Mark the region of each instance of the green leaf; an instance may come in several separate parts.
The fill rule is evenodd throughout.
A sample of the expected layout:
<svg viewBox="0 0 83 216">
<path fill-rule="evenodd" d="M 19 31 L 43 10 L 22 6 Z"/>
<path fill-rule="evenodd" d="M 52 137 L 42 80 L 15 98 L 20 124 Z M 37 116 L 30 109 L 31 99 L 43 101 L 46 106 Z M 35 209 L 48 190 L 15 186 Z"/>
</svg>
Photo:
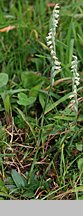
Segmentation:
<svg viewBox="0 0 83 216">
<path fill-rule="evenodd" d="M 49 81 L 45 76 L 41 76 L 41 74 L 30 71 L 25 71 L 27 72 L 23 72 L 21 76 L 23 87 L 26 88 L 30 89 L 30 90 L 34 87 L 40 84 L 42 83 L 40 82 L 44 82 L 47 86 L 49 85 Z"/>
<path fill-rule="evenodd" d="M 41 82 L 41 83 L 32 88 L 31 89 L 29 92 L 29 96 L 36 97 L 37 98 L 39 91 L 41 88 L 43 84 L 43 82 Z"/>
<path fill-rule="evenodd" d="M 18 94 L 18 99 L 20 99 L 16 102 L 19 104 L 25 106 L 30 105 L 34 103 L 36 99 L 36 97 L 29 97 L 28 99 L 27 95 L 21 92 L 21 93 Z"/>
<path fill-rule="evenodd" d="M 73 52 L 74 43 L 74 39 L 72 39 L 70 40 L 70 44 L 69 48 L 70 46 L 69 53 L 69 63 L 71 64 Z"/>
<path fill-rule="evenodd" d="M 0 154 L 0 166 L 2 166 L 2 158 Z"/>
<path fill-rule="evenodd" d="M 7 113 L 9 113 L 11 111 L 11 107 L 9 95 L 6 95 L 5 99 L 4 97 L 4 106 Z"/>
<path fill-rule="evenodd" d="M 25 186 L 25 182 L 23 178 L 16 170 L 12 169 L 11 174 L 13 180 L 17 187 L 18 188 L 24 187 Z"/>
<path fill-rule="evenodd" d="M 30 190 L 26 191 L 23 195 L 25 197 L 30 198 L 34 197 L 34 192 L 32 191 L 28 191 Z"/>
<path fill-rule="evenodd" d="M 77 150 L 82 151 L 83 147 L 82 143 L 78 144 L 80 143 L 76 143 L 76 146 Z"/>
<path fill-rule="evenodd" d="M 18 94 L 18 98 L 19 100 L 17 102 L 18 104 L 26 106 L 27 104 L 27 95 L 21 92 L 21 93 Z"/>
<path fill-rule="evenodd" d="M 5 73 L 0 73 L 0 88 L 1 88 L 7 84 L 8 80 L 8 75 Z"/>
<path fill-rule="evenodd" d="M 31 71 L 32 72 L 27 72 L 29 71 L 25 72 L 22 73 L 22 78 L 21 76 L 22 79 L 23 87 L 26 88 L 30 89 L 36 85 L 40 83 L 38 82 L 41 82 L 41 76 Z"/>
<path fill-rule="evenodd" d="M 78 168 L 80 172 L 83 172 L 83 158 L 80 158 L 78 161 Z"/>
<path fill-rule="evenodd" d="M 45 94 L 41 93 L 39 93 L 39 101 L 43 109 L 44 109 L 45 105 L 45 102 L 46 98 Z"/>
<path fill-rule="evenodd" d="M 8 190 L 7 189 L 5 185 L 4 184 L 4 183 L 0 177 L 0 192 L 5 192 L 6 194 Z"/>
</svg>

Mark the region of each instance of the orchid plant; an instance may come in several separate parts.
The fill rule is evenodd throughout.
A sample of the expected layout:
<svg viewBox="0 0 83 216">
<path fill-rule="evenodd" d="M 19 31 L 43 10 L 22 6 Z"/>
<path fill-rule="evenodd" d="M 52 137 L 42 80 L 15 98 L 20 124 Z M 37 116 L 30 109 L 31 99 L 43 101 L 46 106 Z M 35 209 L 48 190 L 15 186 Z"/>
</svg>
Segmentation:
<svg viewBox="0 0 83 216">
<path fill-rule="evenodd" d="M 51 27 L 48 33 L 48 36 L 46 37 L 47 41 L 47 46 L 49 47 L 52 61 L 51 76 L 51 86 L 55 85 L 54 84 L 54 80 L 55 76 L 61 69 L 61 64 L 58 59 L 56 53 L 56 29 L 58 25 L 59 17 L 59 8 L 60 8 L 58 4 L 56 4 L 53 10 L 52 17 Z M 73 55 L 72 57 L 73 59 L 71 63 L 71 72 L 73 73 L 72 84 L 72 93 L 70 97 L 70 99 L 72 98 L 71 102 L 73 105 L 73 109 L 75 112 L 77 117 L 78 113 L 78 105 L 77 92 L 77 88 L 80 82 L 79 81 L 80 79 L 79 74 L 77 70 L 77 56 Z"/>
</svg>

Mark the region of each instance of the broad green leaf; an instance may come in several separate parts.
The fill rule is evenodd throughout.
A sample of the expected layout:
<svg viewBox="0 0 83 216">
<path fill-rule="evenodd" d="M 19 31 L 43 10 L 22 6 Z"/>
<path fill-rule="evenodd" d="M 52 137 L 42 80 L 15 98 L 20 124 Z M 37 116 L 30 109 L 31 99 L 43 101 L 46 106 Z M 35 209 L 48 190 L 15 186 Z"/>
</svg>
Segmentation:
<svg viewBox="0 0 83 216">
<path fill-rule="evenodd" d="M 7 84 L 8 80 L 8 75 L 5 73 L 0 73 L 0 88 L 1 88 Z"/>
<path fill-rule="evenodd" d="M 45 94 L 41 93 L 39 93 L 39 101 L 43 109 L 44 109 L 45 105 L 45 98 L 46 100 Z"/>
<path fill-rule="evenodd" d="M 41 83 L 37 85 L 34 87 L 33 86 L 29 92 L 29 96 L 36 97 L 37 98 L 39 91 L 41 88 L 43 84 L 43 82 L 41 82 Z"/>
<path fill-rule="evenodd" d="M 77 150 L 82 151 L 83 147 L 82 143 L 78 144 L 80 143 L 76 143 L 76 146 Z"/>
<path fill-rule="evenodd" d="M 16 170 L 12 169 L 11 174 L 13 180 L 17 187 L 18 188 L 24 187 L 25 186 L 25 182 L 23 178 Z"/>
<path fill-rule="evenodd" d="M 16 102 L 19 104 L 25 106 L 30 105 L 34 103 L 36 99 L 36 97 L 27 97 L 27 95 L 21 92 L 21 93 L 18 94 L 18 99 L 20 99 Z"/>
<path fill-rule="evenodd" d="M 78 168 L 80 172 L 83 172 L 83 158 L 80 158 L 78 161 Z"/>
<path fill-rule="evenodd" d="M 18 102 L 17 100 L 18 104 L 26 106 L 27 104 L 27 95 L 21 92 L 21 93 L 18 94 L 18 100 L 19 98 Z"/>
<path fill-rule="evenodd" d="M 21 79 L 22 78 L 23 87 L 26 88 L 30 89 L 36 85 L 40 83 L 38 82 L 41 82 L 41 76 L 33 72 L 23 72 L 22 75 Z"/>
<path fill-rule="evenodd" d="M 49 80 L 44 76 L 40 76 L 42 75 L 31 71 L 25 71 L 27 72 L 23 72 L 21 76 L 22 82 L 24 88 L 27 88 L 31 90 L 33 86 L 34 87 L 38 85 L 42 83 L 40 82 L 43 82 L 47 84 L 48 85 L 49 84 Z"/>
</svg>

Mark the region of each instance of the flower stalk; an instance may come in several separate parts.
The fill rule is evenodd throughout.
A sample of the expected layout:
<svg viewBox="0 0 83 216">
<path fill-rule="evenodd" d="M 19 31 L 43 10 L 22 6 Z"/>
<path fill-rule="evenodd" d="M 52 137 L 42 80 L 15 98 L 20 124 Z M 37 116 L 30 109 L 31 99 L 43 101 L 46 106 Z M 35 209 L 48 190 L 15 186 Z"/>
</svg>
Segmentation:
<svg viewBox="0 0 83 216">
<path fill-rule="evenodd" d="M 52 18 L 52 22 L 51 27 L 48 33 L 48 36 L 46 37 L 47 41 L 47 46 L 49 47 L 52 60 L 51 76 L 51 84 L 53 87 L 54 83 L 54 79 L 57 71 L 59 72 L 61 69 L 60 63 L 61 64 L 58 59 L 56 55 L 56 29 L 58 25 L 59 15 L 59 6 L 60 5 L 56 4 L 53 10 Z"/>
<path fill-rule="evenodd" d="M 77 60 L 77 56 L 73 55 L 73 59 L 71 65 L 71 72 L 73 73 L 72 84 L 72 93 L 71 98 L 73 98 L 71 102 L 73 103 L 73 108 L 76 114 L 77 117 L 78 114 L 78 103 L 77 92 L 77 88 L 80 83 L 80 79 L 79 74 L 77 70 L 77 66 L 78 62 Z"/>
</svg>

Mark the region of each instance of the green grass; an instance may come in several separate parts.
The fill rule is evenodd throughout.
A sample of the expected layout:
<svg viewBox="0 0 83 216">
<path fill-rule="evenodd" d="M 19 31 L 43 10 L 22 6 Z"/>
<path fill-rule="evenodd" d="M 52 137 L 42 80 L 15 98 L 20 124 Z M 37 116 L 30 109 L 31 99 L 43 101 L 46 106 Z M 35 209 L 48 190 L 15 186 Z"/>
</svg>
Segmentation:
<svg viewBox="0 0 83 216">
<path fill-rule="evenodd" d="M 59 25 L 57 29 L 57 37 L 56 41 L 57 55 L 62 65 L 62 71 L 56 75 L 54 87 L 50 89 L 50 81 L 51 59 L 49 51 L 46 44 L 46 37 L 49 30 L 50 21 L 50 17 L 52 13 L 53 7 L 48 7 L 49 0 L 37 0 L 33 1 L 29 0 L 10 1 L 0 0 L 0 30 L 10 26 L 14 26 L 13 30 L 0 32 L 0 199 L 7 200 L 25 200 L 29 199 L 52 200 L 63 200 L 61 199 L 78 200 L 83 199 L 83 125 L 83 71 L 82 67 L 83 51 L 82 23 L 83 13 L 83 4 L 81 0 L 63 0 L 59 1 L 60 5 L 60 14 Z M 80 85 L 78 88 L 78 107 L 79 109 L 77 121 L 75 114 L 69 106 L 70 102 L 69 96 L 72 90 L 72 78 L 70 69 L 73 52 L 78 56 L 78 69 L 80 76 Z"/>
</svg>

